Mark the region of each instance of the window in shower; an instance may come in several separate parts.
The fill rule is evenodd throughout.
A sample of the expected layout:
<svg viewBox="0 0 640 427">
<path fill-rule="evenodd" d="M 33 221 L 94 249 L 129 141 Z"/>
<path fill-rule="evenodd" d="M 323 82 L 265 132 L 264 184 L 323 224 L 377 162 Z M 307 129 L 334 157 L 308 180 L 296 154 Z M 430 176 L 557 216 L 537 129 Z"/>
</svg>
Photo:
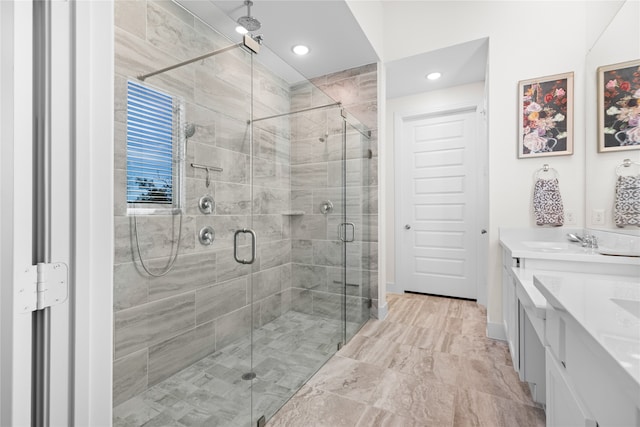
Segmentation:
<svg viewBox="0 0 640 427">
<path fill-rule="evenodd" d="M 129 212 L 138 213 L 164 213 L 180 209 L 183 157 L 183 151 L 185 136 L 181 124 L 183 120 L 184 102 L 179 98 L 137 81 L 129 80 L 127 86 L 127 174 L 126 197 Z"/>
</svg>

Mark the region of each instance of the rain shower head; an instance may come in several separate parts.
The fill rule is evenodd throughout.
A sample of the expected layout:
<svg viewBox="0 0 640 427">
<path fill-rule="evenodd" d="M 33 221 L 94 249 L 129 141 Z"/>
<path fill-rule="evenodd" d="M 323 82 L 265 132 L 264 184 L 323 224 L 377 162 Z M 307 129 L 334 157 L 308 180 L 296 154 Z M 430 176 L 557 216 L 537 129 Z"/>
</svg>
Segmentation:
<svg viewBox="0 0 640 427">
<path fill-rule="evenodd" d="M 247 6 L 247 15 L 240 17 L 236 22 L 250 32 L 259 30 L 261 27 L 260 21 L 255 18 L 251 16 L 251 7 L 254 3 L 250 0 L 245 0 L 243 4 Z"/>
</svg>

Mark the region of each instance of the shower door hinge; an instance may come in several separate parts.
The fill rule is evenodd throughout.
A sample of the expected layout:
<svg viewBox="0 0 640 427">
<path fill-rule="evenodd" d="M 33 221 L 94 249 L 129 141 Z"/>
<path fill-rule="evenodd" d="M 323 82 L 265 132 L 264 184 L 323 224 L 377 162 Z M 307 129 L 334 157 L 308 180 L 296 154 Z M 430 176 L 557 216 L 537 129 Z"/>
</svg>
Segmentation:
<svg viewBox="0 0 640 427">
<path fill-rule="evenodd" d="M 39 263 L 24 269 L 21 280 L 18 280 L 18 286 L 15 297 L 16 310 L 21 313 L 27 313 L 66 302 L 68 295 L 68 265 L 59 262 L 55 263 Z"/>
<path fill-rule="evenodd" d="M 368 300 L 368 308 L 372 308 L 373 305 L 372 300 L 370 297 Z"/>
</svg>

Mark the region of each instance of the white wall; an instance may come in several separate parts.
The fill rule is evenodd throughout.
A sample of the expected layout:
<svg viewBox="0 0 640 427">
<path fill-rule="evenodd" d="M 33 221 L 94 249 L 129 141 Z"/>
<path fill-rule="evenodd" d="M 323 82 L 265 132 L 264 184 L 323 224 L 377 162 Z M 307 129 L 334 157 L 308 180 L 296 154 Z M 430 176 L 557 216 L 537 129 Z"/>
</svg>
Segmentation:
<svg viewBox="0 0 640 427">
<path fill-rule="evenodd" d="M 584 2 L 492 2 L 484 1 L 462 2 L 431 1 L 427 2 L 383 1 L 384 17 L 385 62 L 489 36 L 489 68 L 488 81 L 490 212 L 489 222 L 488 311 L 489 322 L 498 322 L 501 316 L 501 284 L 498 228 L 502 226 L 534 226 L 531 209 L 531 197 L 534 172 L 546 162 L 559 172 L 565 209 L 575 212 L 578 226 L 584 224 L 584 59 L 586 51 L 586 7 Z M 517 159 L 517 128 L 518 124 L 517 89 L 519 80 L 560 73 L 575 71 L 574 142 L 574 155 L 547 158 Z M 405 28 L 421 28 L 420 37 L 407 37 Z M 386 280 L 394 282 L 393 276 L 389 273 Z M 394 264 L 391 260 L 387 260 L 387 268 Z M 386 145 L 393 142 L 387 137 Z"/>
</svg>

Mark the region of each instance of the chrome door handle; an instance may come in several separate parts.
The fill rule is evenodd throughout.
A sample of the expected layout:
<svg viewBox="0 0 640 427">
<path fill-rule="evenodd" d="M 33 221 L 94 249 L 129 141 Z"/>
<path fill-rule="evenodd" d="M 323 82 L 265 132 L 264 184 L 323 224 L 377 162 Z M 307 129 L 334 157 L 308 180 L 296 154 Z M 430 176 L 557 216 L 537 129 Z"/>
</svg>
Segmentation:
<svg viewBox="0 0 640 427">
<path fill-rule="evenodd" d="M 340 240 L 344 242 L 353 242 L 355 239 L 355 224 L 351 222 L 346 222 L 338 225 L 338 235 Z M 347 239 L 346 228 L 348 226 L 350 226 L 352 230 L 351 237 L 350 239 Z"/>
<path fill-rule="evenodd" d="M 257 249 L 257 239 L 255 231 L 248 229 L 244 228 L 237 230 L 234 234 L 234 258 L 238 263 L 245 264 L 251 264 L 255 261 Z M 251 235 L 252 240 L 251 249 L 251 258 L 248 260 L 239 258 L 237 250 L 238 250 L 237 239 L 238 235 L 243 233 L 247 233 Z"/>
<path fill-rule="evenodd" d="M 408 230 L 411 229 L 411 225 L 407 224 L 403 227 Z"/>
</svg>

